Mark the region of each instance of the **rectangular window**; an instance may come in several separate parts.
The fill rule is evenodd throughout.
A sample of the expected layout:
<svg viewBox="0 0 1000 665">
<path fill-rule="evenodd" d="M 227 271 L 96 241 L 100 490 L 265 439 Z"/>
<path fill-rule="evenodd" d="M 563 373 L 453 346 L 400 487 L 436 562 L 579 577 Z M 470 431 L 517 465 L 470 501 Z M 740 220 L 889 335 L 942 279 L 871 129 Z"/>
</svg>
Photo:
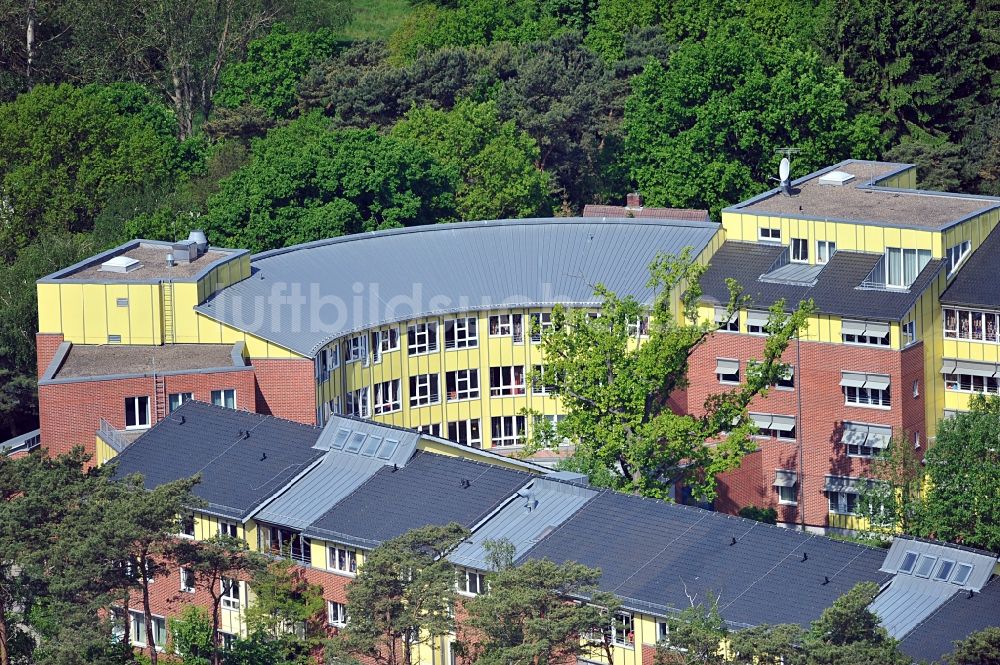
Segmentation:
<svg viewBox="0 0 1000 665">
<path fill-rule="evenodd" d="M 949 277 L 953 273 L 971 250 L 971 245 L 970 241 L 964 241 L 947 249 L 948 273 Z"/>
<path fill-rule="evenodd" d="M 551 316 L 551 312 L 541 312 L 539 313 L 533 313 L 529 315 L 531 320 L 531 336 L 530 338 L 532 343 L 539 343 L 546 330 L 550 329 L 552 325 Z"/>
<path fill-rule="evenodd" d="M 236 523 L 222 520 L 220 520 L 218 526 L 218 535 L 233 538 L 238 538 L 238 528 Z"/>
<path fill-rule="evenodd" d="M 335 601 L 327 601 L 327 621 L 328 625 L 341 628 L 347 625 L 348 617 L 346 610 L 346 605 Z"/>
<path fill-rule="evenodd" d="M 867 387 L 844 386 L 845 403 L 849 405 L 859 406 L 880 407 L 891 407 L 890 391 L 888 387 L 883 389 Z"/>
<path fill-rule="evenodd" d="M 736 384 L 740 383 L 740 371 L 739 373 L 740 364 L 738 359 L 717 358 L 716 374 L 719 383 L 726 384 Z"/>
<path fill-rule="evenodd" d="M 240 584 L 238 580 L 226 577 L 222 577 L 220 581 L 221 587 L 221 608 L 231 610 L 239 610 L 241 606 L 241 595 Z"/>
<path fill-rule="evenodd" d="M 512 337 L 514 342 L 519 342 L 523 341 L 522 314 L 505 314 L 491 315 L 489 318 L 489 335 L 492 337 Z"/>
<path fill-rule="evenodd" d="M 525 374 L 523 365 L 518 365 L 514 366 L 490 367 L 490 391 L 491 396 L 506 396 L 521 395 L 525 394 Z"/>
<path fill-rule="evenodd" d="M 475 448 L 481 448 L 482 444 L 480 429 L 480 419 L 473 419 L 448 422 L 448 439 L 463 445 Z"/>
<path fill-rule="evenodd" d="M 759 240 L 766 242 L 780 242 L 781 238 L 781 232 L 780 228 L 775 228 L 761 227 L 759 230 Z"/>
<path fill-rule="evenodd" d="M 464 595 L 473 596 L 483 593 L 486 588 L 485 574 L 472 570 L 459 568 L 457 571 L 457 588 L 459 592 Z"/>
<path fill-rule="evenodd" d="M 289 558 L 293 560 L 311 565 L 311 539 L 297 532 L 286 528 L 274 526 L 260 526 L 258 530 L 260 550 L 266 552 Z"/>
<path fill-rule="evenodd" d="M 132 645 L 146 647 L 146 627 L 144 614 L 138 611 L 130 610 L 129 615 L 131 631 L 130 632 Z M 162 617 L 152 616 L 152 628 L 154 645 L 158 650 L 162 650 L 166 644 L 167 640 L 166 631 L 166 620 Z"/>
<path fill-rule="evenodd" d="M 836 243 L 832 241 L 817 241 L 817 253 L 816 262 L 819 264 L 827 264 L 836 251 Z"/>
<path fill-rule="evenodd" d="M 401 384 L 399 379 L 396 379 L 378 383 L 373 386 L 373 410 L 375 415 L 390 413 L 401 409 L 401 403 L 400 388 Z"/>
<path fill-rule="evenodd" d="M 769 312 L 761 311 L 748 311 L 746 323 L 748 334 L 763 335 L 767 335 L 767 327 L 770 316 Z"/>
<path fill-rule="evenodd" d="M 476 399 L 480 397 L 480 390 L 477 369 L 466 369 L 462 370 L 451 371 L 446 373 L 446 388 L 448 401 L 456 401 L 470 399 Z"/>
<path fill-rule="evenodd" d="M 424 434 L 435 437 L 440 436 L 441 429 L 441 425 L 437 423 L 432 424 L 428 424 L 420 425 L 416 426 L 416 430 L 422 434 Z"/>
<path fill-rule="evenodd" d="M 779 498 L 779 503 L 785 505 L 797 505 L 797 495 L 796 486 L 779 486 L 777 487 Z"/>
<path fill-rule="evenodd" d="M 396 328 L 389 328 L 384 330 L 372 331 L 371 336 L 372 360 L 376 363 L 381 362 L 383 353 L 385 353 L 399 350 L 400 346 L 399 337 L 399 330 Z"/>
<path fill-rule="evenodd" d="M 355 550 L 338 546 L 328 546 L 328 560 L 327 565 L 330 570 L 349 575 L 355 575 L 357 572 L 357 553 Z"/>
<path fill-rule="evenodd" d="M 944 335 L 948 338 L 954 338 L 995 343 L 999 342 L 998 335 L 1000 331 L 1000 321 L 996 312 L 958 310 L 951 308 L 944 308 Z"/>
<path fill-rule="evenodd" d="M 477 319 L 473 317 L 465 317 L 445 321 L 445 349 L 454 349 L 475 348 L 478 344 Z"/>
<path fill-rule="evenodd" d="M 634 619 L 632 614 L 628 612 L 616 612 L 612 620 L 610 627 L 610 642 L 615 645 L 627 648 L 632 648 L 634 644 Z"/>
<path fill-rule="evenodd" d="M 809 244 L 808 239 L 798 238 L 791 238 L 791 261 L 796 262 L 808 262 L 809 254 Z"/>
<path fill-rule="evenodd" d="M 426 323 L 421 323 L 409 326 L 407 330 L 408 346 L 408 351 L 409 355 L 418 355 L 438 351 L 437 323 L 431 322 Z"/>
<path fill-rule="evenodd" d="M 368 339 L 367 335 L 358 335 L 348 339 L 346 343 L 345 354 L 345 359 L 347 363 L 351 363 L 367 359 L 368 348 Z"/>
<path fill-rule="evenodd" d="M 885 261 L 886 269 L 886 285 L 891 287 L 908 288 L 930 260 L 930 250 L 905 249 L 897 248 L 886 248 Z"/>
<path fill-rule="evenodd" d="M 945 384 L 946 390 L 964 392 L 996 394 L 1000 391 L 1000 378 L 996 377 L 985 377 L 976 375 L 964 374 L 950 373 L 944 375 Z"/>
<path fill-rule="evenodd" d="M 174 411 L 182 404 L 187 401 L 193 399 L 193 393 L 189 392 L 181 392 L 179 393 L 172 393 L 168 395 L 168 412 L 172 413 Z"/>
<path fill-rule="evenodd" d="M 523 444 L 525 432 L 525 416 L 500 416 L 491 418 L 491 442 L 493 446 L 514 446 Z"/>
<path fill-rule="evenodd" d="M 232 409 L 236 409 L 236 393 L 235 389 L 211 390 L 211 401 L 214 405 Z"/>
<path fill-rule="evenodd" d="M 180 586 L 180 591 L 187 593 L 195 593 L 195 583 L 194 576 L 191 570 L 182 566 L 179 570 Z"/>
<path fill-rule="evenodd" d="M 629 336 L 635 338 L 648 337 L 649 333 L 649 316 L 643 316 L 628 324 L 628 332 Z"/>
<path fill-rule="evenodd" d="M 416 407 L 440 403 L 440 397 L 439 374 L 423 374 L 410 377 L 409 381 L 410 397 L 410 407 Z"/>
<path fill-rule="evenodd" d="M 858 496 L 856 493 L 843 491 L 827 491 L 829 506 L 829 511 L 833 513 L 851 515 L 856 514 L 857 500 Z"/>
<path fill-rule="evenodd" d="M 144 429 L 150 426 L 149 396 L 125 397 L 125 417 L 126 429 Z"/>
<path fill-rule="evenodd" d="M 195 517 L 191 514 L 181 515 L 180 524 L 181 529 L 179 535 L 188 538 L 195 538 Z"/>
<path fill-rule="evenodd" d="M 915 321 L 911 320 L 903 324 L 902 328 L 902 332 L 904 340 L 904 346 L 909 345 L 917 341 L 916 332 L 916 326 Z"/>
<path fill-rule="evenodd" d="M 349 391 L 345 396 L 345 410 L 348 415 L 364 418 L 369 417 L 369 391 L 368 387 L 364 387 L 357 390 Z"/>
<path fill-rule="evenodd" d="M 535 365 L 531 382 L 532 386 L 532 393 L 539 395 L 547 395 L 554 392 L 555 386 L 547 380 L 545 369 L 545 365 Z"/>
<path fill-rule="evenodd" d="M 778 380 L 776 386 L 777 390 L 793 390 L 795 386 L 794 379 L 794 369 L 792 366 L 788 366 L 787 370 Z"/>
</svg>

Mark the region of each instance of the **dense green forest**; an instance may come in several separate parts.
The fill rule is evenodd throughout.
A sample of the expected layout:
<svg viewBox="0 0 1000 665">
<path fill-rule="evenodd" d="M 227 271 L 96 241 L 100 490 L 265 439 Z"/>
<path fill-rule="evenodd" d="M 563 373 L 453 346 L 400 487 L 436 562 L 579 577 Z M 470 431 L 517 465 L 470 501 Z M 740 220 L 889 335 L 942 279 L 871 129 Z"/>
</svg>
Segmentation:
<svg viewBox="0 0 1000 665">
<path fill-rule="evenodd" d="M 0 0 L 0 433 L 30 430 L 35 416 L 34 279 L 88 254 L 136 236 L 172 239 L 204 227 L 213 243 L 259 250 L 343 233 L 466 219 L 575 214 L 588 202 L 620 202 L 627 190 L 639 189 L 649 204 L 719 209 L 768 187 L 783 146 L 798 147 L 794 176 L 847 157 L 913 161 L 926 187 L 1000 195 L 1000 0 L 509 0 L 187 0 Z"/>
</svg>

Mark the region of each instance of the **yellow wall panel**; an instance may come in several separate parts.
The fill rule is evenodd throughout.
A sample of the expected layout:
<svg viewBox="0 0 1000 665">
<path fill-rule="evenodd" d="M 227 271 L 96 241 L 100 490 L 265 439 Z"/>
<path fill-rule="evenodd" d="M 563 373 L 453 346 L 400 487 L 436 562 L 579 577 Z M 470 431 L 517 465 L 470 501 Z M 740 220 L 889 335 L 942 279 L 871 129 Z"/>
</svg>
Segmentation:
<svg viewBox="0 0 1000 665">
<path fill-rule="evenodd" d="M 39 324 L 39 332 L 56 334 L 63 332 L 61 309 L 61 302 L 60 285 L 56 284 L 46 283 L 37 285 L 36 290 L 38 306 Z"/>
<path fill-rule="evenodd" d="M 71 341 L 75 343 L 86 343 L 84 329 L 83 306 L 83 284 L 62 284 L 59 291 L 63 333 L 67 341 Z"/>
</svg>

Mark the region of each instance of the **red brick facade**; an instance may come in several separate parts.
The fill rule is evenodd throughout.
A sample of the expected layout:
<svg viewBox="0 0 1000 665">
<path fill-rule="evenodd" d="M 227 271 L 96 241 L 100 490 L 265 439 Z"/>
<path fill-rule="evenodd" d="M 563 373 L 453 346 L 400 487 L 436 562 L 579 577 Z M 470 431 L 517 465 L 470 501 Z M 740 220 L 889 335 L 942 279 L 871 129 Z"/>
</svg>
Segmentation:
<svg viewBox="0 0 1000 665">
<path fill-rule="evenodd" d="M 316 424 L 316 385 L 313 360 L 305 359 L 251 359 L 257 379 L 256 406 L 257 412 L 307 424 Z"/>
<path fill-rule="evenodd" d="M 117 430 L 125 430 L 125 398 L 137 396 L 149 396 L 150 424 L 154 424 L 167 413 L 167 396 L 172 393 L 190 392 L 195 400 L 210 402 L 212 390 L 235 388 L 237 408 L 253 411 L 256 406 L 254 373 L 251 369 L 203 373 L 194 373 L 160 376 L 162 383 L 158 391 L 153 376 L 88 380 L 39 385 L 39 404 L 42 444 L 53 455 L 61 454 L 80 444 L 92 456 L 95 451 L 95 436 L 102 418 Z"/>
<path fill-rule="evenodd" d="M 864 458 L 848 457 L 840 439 L 842 423 L 853 422 L 892 426 L 894 436 L 905 431 L 912 441 L 913 432 L 924 432 L 923 390 L 913 395 L 913 380 L 921 381 L 923 376 L 923 350 L 919 344 L 902 351 L 873 346 L 810 342 L 793 342 L 782 359 L 794 367 L 795 388 L 790 390 L 772 389 L 766 397 L 756 399 L 751 406 L 751 411 L 796 417 L 796 441 L 761 439 L 759 450 L 747 456 L 740 468 L 720 476 L 717 510 L 733 513 L 750 504 L 778 509 L 780 521 L 817 526 L 827 525 L 828 505 L 824 487 L 826 475 L 858 477 L 868 474 L 869 462 Z M 725 390 L 727 386 L 719 383 L 715 370 L 717 358 L 739 359 L 742 379 L 747 360 L 762 358 L 765 338 L 742 334 L 716 333 L 692 355 L 689 376 L 690 384 L 686 392 L 687 406 L 691 413 L 702 414 L 707 396 Z M 846 404 L 840 383 L 842 370 L 890 375 L 891 407 L 866 407 Z M 799 481 L 798 506 L 779 505 L 774 482 L 776 469 L 796 470 Z"/>
<path fill-rule="evenodd" d="M 64 340 L 63 334 L 50 334 L 36 333 L 36 344 L 37 374 L 39 378 L 44 374 L 49 364 L 55 355 L 59 346 Z"/>
</svg>

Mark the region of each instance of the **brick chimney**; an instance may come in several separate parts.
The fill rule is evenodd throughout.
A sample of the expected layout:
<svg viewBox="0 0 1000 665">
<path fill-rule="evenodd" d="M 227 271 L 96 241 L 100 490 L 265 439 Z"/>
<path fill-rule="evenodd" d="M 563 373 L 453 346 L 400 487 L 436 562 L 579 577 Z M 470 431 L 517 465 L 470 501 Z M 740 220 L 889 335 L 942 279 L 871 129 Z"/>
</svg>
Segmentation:
<svg viewBox="0 0 1000 665">
<path fill-rule="evenodd" d="M 637 192 L 631 192 L 626 195 L 626 208 L 633 209 L 639 209 L 643 207 L 643 198 L 641 194 Z"/>
</svg>

